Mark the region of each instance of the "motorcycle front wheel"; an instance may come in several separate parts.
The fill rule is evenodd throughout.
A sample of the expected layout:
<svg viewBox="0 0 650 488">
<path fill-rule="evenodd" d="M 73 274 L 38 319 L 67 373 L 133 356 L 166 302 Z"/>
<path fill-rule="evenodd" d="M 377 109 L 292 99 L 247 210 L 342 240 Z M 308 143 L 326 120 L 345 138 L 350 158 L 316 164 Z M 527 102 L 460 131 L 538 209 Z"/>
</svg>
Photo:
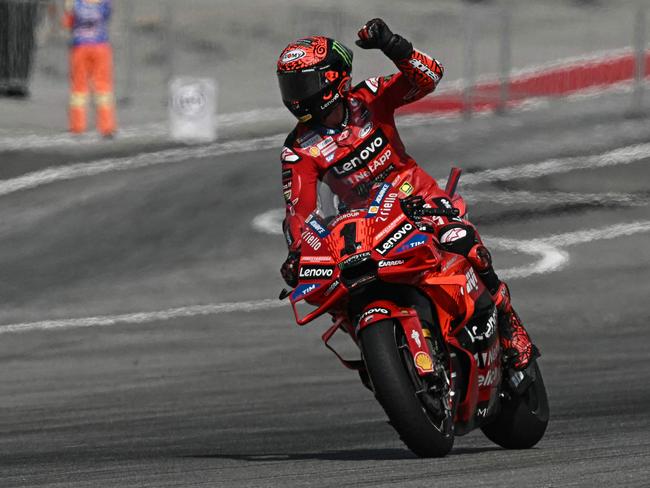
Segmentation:
<svg viewBox="0 0 650 488">
<path fill-rule="evenodd" d="M 392 425 L 408 448 L 421 457 L 443 457 L 451 450 L 454 440 L 451 411 L 441 417 L 439 412 L 433 411 L 432 404 L 441 404 L 446 400 L 432 394 L 426 383 L 414 374 L 413 360 L 407 345 L 402 328 L 393 320 L 385 320 L 373 324 L 362 331 L 360 335 L 360 340 L 363 357 L 375 396 L 385 411 Z"/>
</svg>

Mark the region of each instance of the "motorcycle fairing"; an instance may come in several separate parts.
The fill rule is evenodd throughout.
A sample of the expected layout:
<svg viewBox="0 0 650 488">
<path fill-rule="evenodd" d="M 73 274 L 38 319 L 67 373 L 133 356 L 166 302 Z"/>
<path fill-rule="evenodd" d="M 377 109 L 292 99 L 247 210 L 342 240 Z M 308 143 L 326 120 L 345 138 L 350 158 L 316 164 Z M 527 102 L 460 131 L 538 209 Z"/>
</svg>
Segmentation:
<svg viewBox="0 0 650 488">
<path fill-rule="evenodd" d="M 403 330 L 417 371 L 420 376 L 425 376 L 433 371 L 433 360 L 427 342 L 425 338 L 431 335 L 429 331 L 423 328 L 416 310 L 408 307 L 401 307 L 387 300 L 377 300 L 368 304 L 359 318 L 358 324 L 355 331 L 358 338 L 361 331 L 372 324 L 389 318 L 399 323 Z"/>
</svg>

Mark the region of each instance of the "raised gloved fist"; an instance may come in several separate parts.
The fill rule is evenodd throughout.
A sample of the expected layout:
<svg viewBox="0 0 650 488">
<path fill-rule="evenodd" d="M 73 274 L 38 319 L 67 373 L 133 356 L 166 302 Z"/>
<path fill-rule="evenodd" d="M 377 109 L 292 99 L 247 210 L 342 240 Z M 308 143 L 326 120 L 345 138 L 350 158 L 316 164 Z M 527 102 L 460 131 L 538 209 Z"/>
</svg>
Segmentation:
<svg viewBox="0 0 650 488">
<path fill-rule="evenodd" d="M 383 20 L 378 17 L 367 22 L 358 32 L 359 39 L 355 42 L 358 46 L 364 49 L 379 49 L 393 61 L 398 62 L 410 56 L 413 51 L 413 47 L 411 43 L 402 37 L 392 32 Z"/>
<path fill-rule="evenodd" d="M 298 270 L 299 264 L 300 254 L 296 252 L 289 252 L 288 256 L 284 262 L 281 267 L 281 274 L 285 282 L 292 288 L 296 286 L 298 282 Z"/>
<path fill-rule="evenodd" d="M 383 50 L 388 44 L 393 36 L 392 32 L 383 20 L 378 17 L 367 22 L 358 32 L 359 39 L 355 41 L 358 46 L 364 49 L 379 49 Z"/>
</svg>

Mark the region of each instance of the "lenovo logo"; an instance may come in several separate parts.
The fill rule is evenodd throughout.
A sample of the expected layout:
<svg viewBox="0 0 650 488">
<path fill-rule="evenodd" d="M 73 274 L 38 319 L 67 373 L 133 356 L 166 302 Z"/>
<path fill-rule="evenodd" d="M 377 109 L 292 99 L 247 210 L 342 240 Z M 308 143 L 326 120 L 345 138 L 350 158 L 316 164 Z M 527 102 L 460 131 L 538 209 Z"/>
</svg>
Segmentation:
<svg viewBox="0 0 650 488">
<path fill-rule="evenodd" d="M 414 230 L 414 226 L 410 222 L 406 222 L 400 227 L 396 230 L 392 232 L 392 234 L 375 248 L 378 253 L 383 256 L 390 250 L 394 248 L 397 244 L 403 240 Z"/>
<path fill-rule="evenodd" d="M 378 129 L 355 150 L 332 168 L 335 174 L 339 177 L 343 177 L 355 172 L 368 165 L 368 163 L 381 154 L 382 150 L 387 146 L 387 140 L 382 131 Z"/>
<path fill-rule="evenodd" d="M 333 266 L 301 266 L 299 274 L 299 278 L 316 279 L 320 279 L 329 278 L 333 276 L 333 272 L 334 270 Z"/>
</svg>

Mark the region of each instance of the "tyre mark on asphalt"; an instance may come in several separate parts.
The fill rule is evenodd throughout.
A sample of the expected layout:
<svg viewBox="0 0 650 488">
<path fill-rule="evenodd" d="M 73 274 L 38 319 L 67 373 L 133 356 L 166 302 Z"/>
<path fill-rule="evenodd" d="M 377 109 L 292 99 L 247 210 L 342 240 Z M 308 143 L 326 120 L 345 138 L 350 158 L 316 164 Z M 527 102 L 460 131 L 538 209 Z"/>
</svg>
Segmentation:
<svg viewBox="0 0 650 488">
<path fill-rule="evenodd" d="M 540 258 L 531 265 L 506 269 L 499 273 L 505 278 L 521 278 L 558 271 L 566 266 L 569 261 L 568 253 L 560 248 L 601 240 L 614 239 L 642 233 L 650 232 L 650 220 L 624 223 L 593 229 L 589 229 L 559 234 L 532 240 L 519 240 L 491 237 L 485 237 L 484 240 L 492 247 L 534 255 Z M 286 307 L 287 304 L 276 299 L 265 299 L 239 302 L 220 303 L 205 305 L 181 307 L 159 311 L 55 320 L 19 323 L 0 326 L 0 334 L 45 330 L 59 330 L 89 327 L 103 327 L 124 324 L 138 324 L 169 320 L 184 317 L 212 315 L 234 312 L 246 312 Z"/>
</svg>

